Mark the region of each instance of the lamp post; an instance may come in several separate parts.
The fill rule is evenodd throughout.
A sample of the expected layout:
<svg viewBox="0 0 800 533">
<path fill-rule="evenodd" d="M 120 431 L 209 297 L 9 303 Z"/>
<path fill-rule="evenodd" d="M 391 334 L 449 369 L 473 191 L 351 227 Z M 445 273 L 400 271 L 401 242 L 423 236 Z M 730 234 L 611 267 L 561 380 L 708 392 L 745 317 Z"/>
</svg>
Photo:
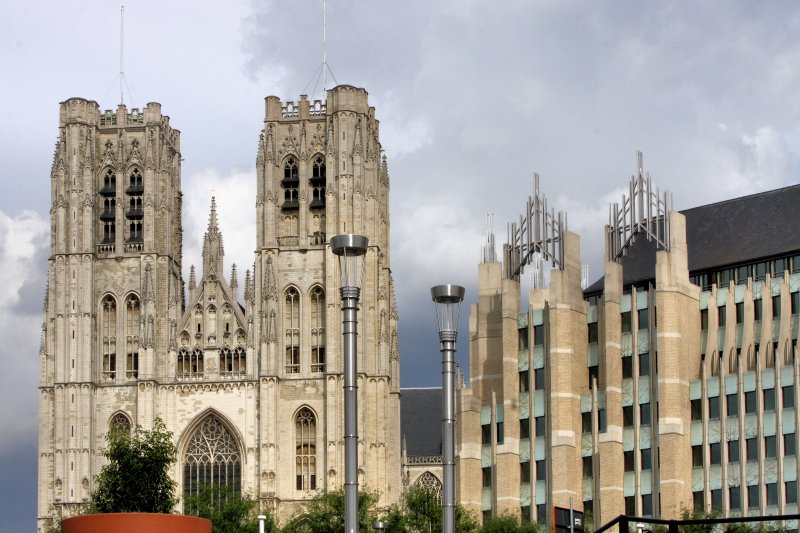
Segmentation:
<svg viewBox="0 0 800 533">
<path fill-rule="evenodd" d="M 345 533 L 359 533 L 358 511 L 358 469 L 357 452 L 358 440 L 357 417 L 357 354 L 357 312 L 361 287 L 365 269 L 365 255 L 368 244 L 368 238 L 362 235 L 345 234 L 334 236 L 330 241 L 332 252 L 339 257 L 341 306 L 343 314 L 344 398 L 345 420 L 344 426 L 345 462 Z"/>
<path fill-rule="evenodd" d="M 455 367 L 454 358 L 460 309 L 460 305 L 466 292 L 463 286 L 447 284 L 431 287 L 431 295 L 435 305 L 439 330 L 440 348 L 442 355 L 442 376 L 443 386 L 442 409 L 443 455 L 443 475 L 444 479 L 443 496 L 443 516 L 442 529 L 443 533 L 455 533 L 455 465 L 454 461 L 455 451 L 454 425 L 455 411 Z"/>
<path fill-rule="evenodd" d="M 376 532 L 380 533 L 384 531 L 388 528 L 388 524 L 383 521 L 379 520 L 375 522 L 374 521 L 373 528 Z"/>
</svg>

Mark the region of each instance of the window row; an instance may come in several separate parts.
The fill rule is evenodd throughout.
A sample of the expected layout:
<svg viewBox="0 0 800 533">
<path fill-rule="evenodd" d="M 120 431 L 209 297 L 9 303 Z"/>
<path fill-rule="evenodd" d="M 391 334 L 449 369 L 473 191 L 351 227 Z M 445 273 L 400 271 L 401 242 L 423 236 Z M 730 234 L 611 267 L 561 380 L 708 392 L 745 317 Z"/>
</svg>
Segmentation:
<svg viewBox="0 0 800 533">
<path fill-rule="evenodd" d="M 727 447 L 727 463 L 737 463 L 741 462 L 740 453 L 740 440 L 731 440 L 724 443 L 708 443 L 709 465 L 720 465 L 722 460 L 721 456 L 723 444 Z M 745 461 L 755 463 L 759 461 L 759 441 L 757 437 L 744 439 Z M 764 458 L 769 459 L 777 458 L 778 452 L 777 447 L 778 443 L 776 435 L 762 437 L 762 442 Z M 783 456 L 787 457 L 796 455 L 796 438 L 794 433 L 787 433 L 782 436 Z M 702 467 L 704 462 L 703 451 L 703 445 L 693 445 L 692 450 L 692 462 L 694 467 Z"/>
<path fill-rule="evenodd" d="M 281 185 L 284 195 L 284 199 L 281 207 L 285 210 L 293 210 L 299 208 L 299 198 L 298 194 L 300 183 L 298 160 L 293 156 L 288 156 L 284 164 L 284 175 L 281 181 Z M 326 181 L 326 169 L 325 156 L 318 155 L 313 158 L 311 176 L 308 183 L 311 193 L 310 208 L 325 208 Z"/>
<path fill-rule="evenodd" d="M 123 313 L 118 312 L 118 304 L 114 296 L 107 294 L 101 301 L 100 321 L 101 363 L 102 378 L 107 381 L 114 381 L 117 377 L 118 366 L 117 357 L 119 348 L 118 335 L 121 335 L 124 360 L 124 371 L 126 379 L 136 379 L 138 375 L 141 317 L 140 301 L 138 297 L 132 294 L 126 297 L 124 302 Z"/>
<path fill-rule="evenodd" d="M 204 352 L 201 348 L 196 348 L 192 350 L 183 348 L 178 351 L 177 359 L 176 378 L 184 380 L 190 380 L 199 379 L 204 376 L 205 369 Z M 223 377 L 242 377 L 246 372 L 246 350 L 242 347 L 238 346 L 233 348 L 224 347 L 218 350 L 219 374 Z"/>
<path fill-rule="evenodd" d="M 142 221 L 144 216 L 143 205 L 144 189 L 142 172 L 137 168 L 133 168 L 128 176 L 128 185 L 124 191 L 124 196 L 127 207 L 125 214 L 126 231 L 125 238 L 126 243 L 143 243 L 143 226 Z M 100 244 L 114 244 L 116 237 L 116 209 L 117 198 L 116 175 L 114 171 L 108 168 L 103 176 L 103 183 L 98 192 L 102 208 L 99 217 L 102 239 Z"/>
<path fill-rule="evenodd" d="M 768 261 L 764 261 L 732 268 L 723 269 L 718 271 L 695 274 L 690 277 L 690 281 L 704 290 L 709 290 L 714 283 L 719 287 L 726 286 L 732 281 L 737 284 L 745 284 L 748 278 L 752 278 L 754 281 L 763 280 L 769 273 L 772 277 L 783 276 L 785 270 L 791 273 L 800 272 L 800 256 L 791 256 Z"/>
<path fill-rule="evenodd" d="M 735 392 L 725 395 L 725 409 L 727 416 L 732 417 L 738 416 L 740 410 L 739 395 Z M 783 409 L 794 408 L 795 402 L 794 385 L 787 385 L 780 388 L 781 399 Z M 776 407 L 776 389 L 772 388 L 762 390 L 762 404 L 764 412 L 774 411 Z M 744 414 L 755 414 L 757 410 L 757 391 L 747 391 L 743 393 Z M 721 418 L 720 405 L 720 397 L 714 396 L 708 398 L 708 419 L 717 419 Z M 691 420 L 702 420 L 702 399 L 692 399 L 691 404 Z"/>
<path fill-rule="evenodd" d="M 759 485 L 748 485 L 744 487 L 745 491 L 747 509 L 759 509 L 761 502 L 761 489 Z M 742 493 L 742 487 L 728 487 L 729 509 L 733 511 L 743 510 Z M 764 485 L 766 498 L 764 503 L 769 507 L 779 505 L 778 493 L 779 487 L 778 483 L 767 483 Z M 797 494 L 797 481 L 785 481 L 784 486 L 785 504 L 794 504 L 798 503 Z M 711 489 L 710 494 L 710 506 L 713 511 L 723 511 L 723 489 Z M 705 510 L 704 497 L 703 491 L 695 491 L 693 495 L 693 505 L 695 510 Z"/>
</svg>

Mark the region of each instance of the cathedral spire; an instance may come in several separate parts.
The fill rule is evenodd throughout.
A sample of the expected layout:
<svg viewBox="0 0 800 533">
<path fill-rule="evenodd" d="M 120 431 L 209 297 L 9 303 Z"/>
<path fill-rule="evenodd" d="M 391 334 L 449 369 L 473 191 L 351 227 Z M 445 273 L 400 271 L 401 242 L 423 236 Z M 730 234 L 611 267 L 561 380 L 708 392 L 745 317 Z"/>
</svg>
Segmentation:
<svg viewBox="0 0 800 533">
<path fill-rule="evenodd" d="M 217 222 L 216 204 L 215 197 L 212 196 L 210 211 L 208 228 L 204 237 L 203 254 L 203 276 L 212 272 L 218 276 L 223 273 L 223 267 L 224 251 L 222 235 Z"/>
</svg>

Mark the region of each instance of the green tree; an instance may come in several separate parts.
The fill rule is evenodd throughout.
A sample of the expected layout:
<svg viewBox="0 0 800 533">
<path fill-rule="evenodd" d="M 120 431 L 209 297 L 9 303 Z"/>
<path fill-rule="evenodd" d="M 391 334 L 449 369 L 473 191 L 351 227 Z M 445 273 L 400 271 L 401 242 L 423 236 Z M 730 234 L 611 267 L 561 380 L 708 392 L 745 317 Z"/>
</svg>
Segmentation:
<svg viewBox="0 0 800 533">
<path fill-rule="evenodd" d="M 258 531 L 257 506 L 257 501 L 247 496 L 237 493 L 232 487 L 225 485 L 215 487 L 204 485 L 199 488 L 198 493 L 185 499 L 184 504 L 185 512 L 212 521 L 212 533 L 252 533 Z M 277 525 L 271 514 L 264 513 L 267 517 L 265 524 L 265 532 L 272 533 L 277 531 Z"/>
<path fill-rule="evenodd" d="M 90 506 L 92 513 L 133 512 L 171 513 L 177 501 L 175 494 L 176 484 L 169 475 L 169 468 L 176 458 L 176 448 L 172 440 L 172 433 L 167 430 L 165 424 L 160 418 L 156 418 L 152 430 L 144 430 L 138 425 L 132 435 L 120 429 L 114 428 L 106 435 L 107 445 L 104 455 L 108 461 L 96 478 L 97 486 L 91 497 Z"/>
<path fill-rule="evenodd" d="M 519 520 L 515 517 L 508 514 L 504 514 L 499 516 L 488 519 L 484 524 L 481 533 L 536 533 L 540 530 L 537 525 L 532 523 L 521 525 Z"/>
<path fill-rule="evenodd" d="M 344 492 L 340 490 L 319 493 L 314 499 L 310 500 L 305 513 L 294 518 L 282 529 L 283 533 L 341 533 L 344 529 Z M 378 494 L 370 491 L 360 491 L 358 501 L 359 527 L 361 531 L 372 531 L 372 521 L 370 517 L 370 510 L 378 500 Z"/>
<path fill-rule="evenodd" d="M 435 492 L 422 487 L 412 487 L 404 493 L 402 505 L 392 507 L 384 519 L 387 523 L 387 531 L 391 533 L 400 532 L 429 533 L 441 531 L 442 527 L 442 506 L 439 495 Z M 480 531 L 478 523 L 463 507 L 457 505 L 455 510 L 456 530 L 460 533 L 471 533 Z"/>
</svg>

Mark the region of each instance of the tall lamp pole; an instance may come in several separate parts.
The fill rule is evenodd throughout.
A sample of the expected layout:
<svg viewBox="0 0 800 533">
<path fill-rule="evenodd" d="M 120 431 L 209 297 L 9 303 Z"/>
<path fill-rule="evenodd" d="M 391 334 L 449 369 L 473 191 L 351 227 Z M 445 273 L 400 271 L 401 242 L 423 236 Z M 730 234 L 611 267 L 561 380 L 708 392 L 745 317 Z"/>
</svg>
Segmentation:
<svg viewBox="0 0 800 533">
<path fill-rule="evenodd" d="M 357 453 L 358 439 L 357 416 L 357 313 L 361 287 L 365 269 L 365 255 L 368 244 L 368 238 L 362 235 L 344 234 L 335 236 L 330 240 L 332 252 L 339 257 L 341 306 L 343 314 L 344 396 L 345 422 L 344 426 L 345 462 L 345 533 L 359 533 L 358 506 L 358 466 Z"/>
<path fill-rule="evenodd" d="M 460 309 L 460 305 L 466 292 L 463 286 L 448 284 L 431 287 L 431 294 L 435 305 L 439 329 L 440 349 L 442 356 L 442 377 L 443 385 L 442 408 L 443 458 L 444 489 L 443 494 L 443 516 L 442 529 L 443 533 L 455 533 L 455 434 L 454 429 L 455 407 L 455 365 L 454 358 Z"/>
</svg>

